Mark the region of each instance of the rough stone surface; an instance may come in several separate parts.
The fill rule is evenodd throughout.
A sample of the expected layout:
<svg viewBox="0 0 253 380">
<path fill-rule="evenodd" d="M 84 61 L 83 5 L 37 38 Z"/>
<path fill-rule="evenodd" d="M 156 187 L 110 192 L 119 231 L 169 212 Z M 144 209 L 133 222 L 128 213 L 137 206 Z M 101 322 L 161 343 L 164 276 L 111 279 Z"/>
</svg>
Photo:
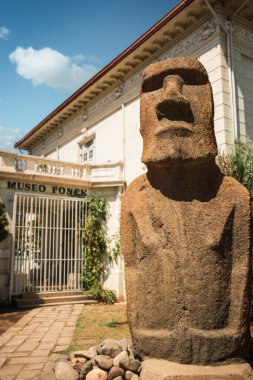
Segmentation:
<svg viewBox="0 0 253 380">
<path fill-rule="evenodd" d="M 88 360 L 83 357 L 77 357 L 71 360 L 72 365 L 79 364 L 83 365 L 83 363 L 84 365 L 87 361 Z"/>
<path fill-rule="evenodd" d="M 96 365 L 100 368 L 104 370 L 108 371 L 112 368 L 113 364 L 113 358 L 107 355 L 96 355 L 94 359 Z"/>
<path fill-rule="evenodd" d="M 233 364 L 222 366 L 211 366 L 189 365 L 174 363 L 163 360 L 152 359 L 148 359 L 143 362 L 141 371 L 140 380 L 174 380 L 178 379 L 183 380 L 183 379 L 190 380 L 221 380 L 225 379 L 232 380 L 249 380 L 253 379 L 253 372 L 251 367 L 247 364 Z"/>
<path fill-rule="evenodd" d="M 78 363 L 74 364 L 75 365 L 72 364 L 74 370 L 79 374 L 81 373 L 82 368 L 82 364 Z"/>
<path fill-rule="evenodd" d="M 130 371 L 126 371 L 125 378 L 127 380 L 137 380 L 139 379 L 138 375 Z"/>
<path fill-rule="evenodd" d="M 123 351 L 117 355 L 114 359 L 113 362 L 113 366 L 118 367 L 120 367 L 120 361 L 123 360 L 128 360 L 128 353 L 127 351 Z"/>
<path fill-rule="evenodd" d="M 224 176 L 214 162 L 217 151 L 213 123 L 213 103 L 211 87 L 206 71 L 199 61 L 188 57 L 170 59 L 150 65 L 144 72 L 141 99 L 141 132 L 144 142 L 142 160 L 147 166 L 147 173 L 137 178 L 127 189 L 123 198 L 121 216 L 121 246 L 125 261 L 126 287 L 128 306 L 128 317 L 135 353 L 142 358 L 160 358 L 181 363 L 210 364 L 232 360 L 249 360 L 250 337 L 249 326 L 250 298 L 250 198 L 247 190 L 233 178 Z"/>
<path fill-rule="evenodd" d="M 97 352 L 99 355 L 104 354 L 102 355 L 107 355 L 113 358 L 117 356 L 123 349 L 122 350 L 122 346 L 118 340 L 112 339 L 109 338 L 102 342 L 100 346 L 97 347 Z"/>
<path fill-rule="evenodd" d="M 63 361 L 60 361 L 56 363 L 55 368 L 55 376 L 57 380 L 67 380 L 65 379 L 72 380 L 79 380 L 79 374 L 72 368 L 71 364 Z"/>
<path fill-rule="evenodd" d="M 121 368 L 117 367 L 112 367 L 109 372 L 108 376 L 108 380 L 113 380 L 118 377 L 121 376 L 124 378 L 125 374 L 125 370 Z"/>
<path fill-rule="evenodd" d="M 97 353 L 95 349 L 91 349 L 89 350 L 80 351 L 76 351 L 72 353 L 71 354 L 71 359 L 73 358 L 82 357 L 87 359 L 88 360 L 92 359 L 93 358 L 97 355 Z"/>
<path fill-rule="evenodd" d="M 119 341 L 119 343 L 121 346 L 123 351 L 126 351 L 131 345 L 131 341 L 128 339 L 129 340 L 125 339 L 123 339 Z"/>
<path fill-rule="evenodd" d="M 107 372 L 100 369 L 93 369 L 91 372 L 90 371 L 86 377 L 86 380 L 107 380 L 108 376 L 107 377 Z"/>
<path fill-rule="evenodd" d="M 139 368 L 140 368 L 141 362 L 133 358 L 127 357 L 128 358 L 123 358 L 119 360 L 119 366 L 124 369 L 127 370 L 134 372 L 138 372 Z"/>
<path fill-rule="evenodd" d="M 83 365 L 80 373 L 80 380 L 85 380 L 88 373 L 93 369 L 93 365 L 91 361 L 89 361 Z"/>
</svg>

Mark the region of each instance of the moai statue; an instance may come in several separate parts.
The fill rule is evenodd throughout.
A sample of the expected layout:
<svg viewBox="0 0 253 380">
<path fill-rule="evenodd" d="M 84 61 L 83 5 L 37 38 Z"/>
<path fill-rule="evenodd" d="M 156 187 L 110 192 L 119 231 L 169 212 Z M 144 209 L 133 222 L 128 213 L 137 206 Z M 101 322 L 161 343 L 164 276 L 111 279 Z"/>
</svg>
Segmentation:
<svg viewBox="0 0 253 380">
<path fill-rule="evenodd" d="M 142 160 L 147 166 L 147 173 L 137 178 L 127 189 L 122 201 L 121 232 L 122 250 L 125 261 L 126 287 L 128 308 L 128 318 L 135 351 L 141 358 L 161 358 L 180 363 L 211 364 L 244 361 L 249 360 L 250 342 L 249 320 L 250 306 L 250 198 L 247 190 L 233 178 L 224 176 L 215 163 L 217 148 L 214 131 L 214 110 L 211 86 L 205 68 L 198 60 L 188 57 L 170 59 L 150 65 L 144 72 L 142 83 L 141 104 L 141 132 L 144 142 Z"/>
</svg>

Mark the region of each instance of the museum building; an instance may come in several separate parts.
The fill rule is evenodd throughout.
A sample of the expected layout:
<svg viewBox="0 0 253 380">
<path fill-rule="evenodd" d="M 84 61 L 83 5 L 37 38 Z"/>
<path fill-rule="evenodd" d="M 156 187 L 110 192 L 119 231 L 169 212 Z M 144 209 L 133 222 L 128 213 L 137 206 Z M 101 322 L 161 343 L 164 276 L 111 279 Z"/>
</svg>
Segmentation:
<svg viewBox="0 0 253 380">
<path fill-rule="evenodd" d="M 213 91 L 215 110 L 215 130 L 219 150 L 229 152 L 236 138 L 249 136 L 253 138 L 253 0 L 238 1 L 232 0 L 184 0 L 92 78 L 15 144 L 15 148 L 26 150 L 28 154 L 5 151 L 0 151 L 0 198 L 7 207 L 9 222 L 9 236 L 0 244 L 0 298 L 8 298 L 13 295 L 37 291 L 72 291 L 81 288 L 82 250 L 82 231 L 87 211 L 85 199 L 90 195 L 106 197 L 109 205 L 109 216 L 107 224 L 108 238 L 118 233 L 121 198 L 127 185 L 146 170 L 145 165 L 141 163 L 142 140 L 139 130 L 140 85 L 143 70 L 151 63 L 171 57 L 192 56 L 199 59 L 207 70 Z M 105 282 L 105 287 L 116 291 L 120 298 L 124 298 L 124 267 L 122 257 L 112 268 Z"/>
</svg>

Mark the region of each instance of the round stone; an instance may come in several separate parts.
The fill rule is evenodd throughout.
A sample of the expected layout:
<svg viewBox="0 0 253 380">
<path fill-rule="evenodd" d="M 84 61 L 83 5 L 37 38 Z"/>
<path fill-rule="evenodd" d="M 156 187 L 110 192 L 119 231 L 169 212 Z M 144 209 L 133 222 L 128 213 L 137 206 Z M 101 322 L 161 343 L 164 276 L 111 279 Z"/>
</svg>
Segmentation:
<svg viewBox="0 0 253 380">
<path fill-rule="evenodd" d="M 113 358 L 107 355 L 96 355 L 94 359 L 95 363 L 100 369 L 108 371 L 112 368 L 113 364 Z"/>
</svg>

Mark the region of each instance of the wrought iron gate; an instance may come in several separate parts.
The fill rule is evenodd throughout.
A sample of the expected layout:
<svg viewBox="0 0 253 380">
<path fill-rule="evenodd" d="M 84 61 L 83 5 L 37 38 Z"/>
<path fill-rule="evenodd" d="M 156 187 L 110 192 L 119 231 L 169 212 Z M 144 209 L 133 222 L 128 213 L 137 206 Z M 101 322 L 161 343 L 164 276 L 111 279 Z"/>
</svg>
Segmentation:
<svg viewBox="0 0 253 380">
<path fill-rule="evenodd" d="M 84 199 L 70 198 L 58 198 L 51 196 L 46 196 L 15 194 L 14 202 L 13 219 L 14 226 L 13 233 L 13 244 L 12 259 L 11 282 L 10 291 L 11 295 L 27 292 L 42 291 L 73 290 L 77 290 L 81 288 L 82 258 L 82 233 L 86 216 L 86 202 Z"/>
</svg>

